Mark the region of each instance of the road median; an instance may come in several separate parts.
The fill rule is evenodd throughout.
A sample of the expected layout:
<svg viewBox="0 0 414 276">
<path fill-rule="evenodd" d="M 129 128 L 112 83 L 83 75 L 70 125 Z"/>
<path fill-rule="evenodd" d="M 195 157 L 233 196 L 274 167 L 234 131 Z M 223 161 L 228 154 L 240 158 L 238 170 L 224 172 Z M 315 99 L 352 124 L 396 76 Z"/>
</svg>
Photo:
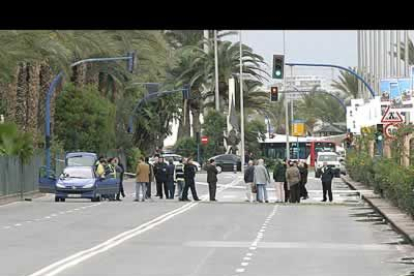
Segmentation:
<svg viewBox="0 0 414 276">
<path fill-rule="evenodd" d="M 381 197 L 377 194 L 370 188 L 362 183 L 353 181 L 349 176 L 341 176 L 342 180 L 352 189 L 358 191 L 362 199 L 364 200 L 388 222 L 395 230 L 401 234 L 412 244 L 414 244 L 414 221 L 411 216 L 401 210 L 395 206 L 387 200 Z"/>
</svg>

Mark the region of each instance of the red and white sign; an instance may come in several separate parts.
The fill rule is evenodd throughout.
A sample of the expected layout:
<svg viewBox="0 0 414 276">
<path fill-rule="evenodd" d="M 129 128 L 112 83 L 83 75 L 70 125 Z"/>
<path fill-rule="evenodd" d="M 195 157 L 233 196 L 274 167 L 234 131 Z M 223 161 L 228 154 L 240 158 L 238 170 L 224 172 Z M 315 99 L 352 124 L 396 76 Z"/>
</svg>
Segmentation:
<svg viewBox="0 0 414 276">
<path fill-rule="evenodd" d="M 381 120 L 382 123 L 400 123 L 404 121 L 399 112 L 398 112 L 394 110 L 391 111 L 390 108 L 390 106 L 388 106 Z"/>
<path fill-rule="evenodd" d="M 384 130 L 385 134 L 388 138 L 394 138 L 397 130 L 398 130 L 398 124 L 393 124 L 391 123 L 386 125 Z"/>
<path fill-rule="evenodd" d="M 201 136 L 201 140 L 202 144 L 208 144 L 208 137 L 207 136 L 203 136 L 202 138 Z"/>
</svg>

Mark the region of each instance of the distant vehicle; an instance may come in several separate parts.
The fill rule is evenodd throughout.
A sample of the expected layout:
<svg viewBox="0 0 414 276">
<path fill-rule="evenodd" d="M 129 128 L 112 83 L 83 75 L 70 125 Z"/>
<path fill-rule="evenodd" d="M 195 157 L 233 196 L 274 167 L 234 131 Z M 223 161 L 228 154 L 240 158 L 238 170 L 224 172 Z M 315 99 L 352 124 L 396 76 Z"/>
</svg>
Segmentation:
<svg viewBox="0 0 414 276">
<path fill-rule="evenodd" d="M 63 201 L 67 198 L 87 198 L 92 200 L 90 201 L 100 201 L 103 196 L 113 195 L 117 193 L 119 189 L 119 179 L 111 178 L 100 179 L 96 177 L 94 170 L 94 165 L 97 159 L 97 155 L 94 153 L 82 152 L 75 152 L 66 154 L 65 162 L 66 166 L 62 173 L 58 178 L 53 172 L 49 172 L 48 177 L 45 167 L 40 168 L 39 175 L 39 191 L 43 193 L 51 193 L 55 194 L 55 202 Z"/>
<path fill-rule="evenodd" d="M 176 154 L 161 154 L 160 157 L 164 158 L 164 161 L 167 165 L 171 159 L 172 160 L 174 165 L 177 165 L 184 158 L 180 155 Z M 201 165 L 197 162 L 193 160 L 192 163 L 196 166 L 197 170 L 197 171 L 201 171 Z M 156 157 L 153 157 L 149 159 L 149 163 L 153 165 L 155 162 Z"/>
<path fill-rule="evenodd" d="M 233 154 L 221 154 L 223 155 L 219 155 L 209 158 L 209 160 L 215 159 L 217 169 L 219 172 L 224 171 L 234 171 L 234 167 L 236 166 L 237 171 L 241 171 L 241 157 Z"/>
<path fill-rule="evenodd" d="M 298 138 L 290 136 L 290 140 L 289 144 L 290 148 L 290 160 L 305 161 L 309 166 L 314 167 L 319 153 L 324 152 L 336 152 L 336 146 L 335 142 L 331 141 L 323 140 L 318 140 L 314 137 L 300 137 Z M 277 159 L 286 159 L 286 136 L 282 136 L 280 135 L 273 139 L 268 140 L 264 142 L 260 142 L 263 155 L 268 158 Z"/>
<path fill-rule="evenodd" d="M 322 172 L 321 170 L 324 162 L 327 162 L 327 166 L 332 168 L 336 177 L 340 177 L 341 167 L 341 163 L 340 163 L 338 154 L 334 152 L 319 152 L 315 167 L 315 177 L 318 178 L 320 177 Z"/>
</svg>

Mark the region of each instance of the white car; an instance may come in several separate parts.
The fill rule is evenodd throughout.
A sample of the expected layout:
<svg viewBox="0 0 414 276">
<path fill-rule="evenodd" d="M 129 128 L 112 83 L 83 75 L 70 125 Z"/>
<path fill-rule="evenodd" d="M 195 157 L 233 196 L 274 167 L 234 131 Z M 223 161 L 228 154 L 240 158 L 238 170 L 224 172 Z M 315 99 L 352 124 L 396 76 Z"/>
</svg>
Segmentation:
<svg viewBox="0 0 414 276">
<path fill-rule="evenodd" d="M 165 163 L 168 164 L 170 160 L 172 160 L 174 165 L 176 165 L 180 163 L 180 161 L 184 158 L 180 155 L 174 154 L 161 154 L 160 156 L 163 158 Z M 197 170 L 197 171 L 201 171 L 201 165 L 197 162 L 193 160 L 192 163 L 196 166 Z M 149 163 L 153 165 L 155 162 L 156 158 L 154 157 L 149 159 Z"/>
<path fill-rule="evenodd" d="M 337 153 L 333 152 L 319 152 L 315 166 L 315 178 L 319 178 L 321 174 L 321 170 L 324 162 L 327 162 L 328 167 L 332 168 L 334 172 L 336 177 L 340 177 L 341 168 L 340 157 Z"/>
</svg>

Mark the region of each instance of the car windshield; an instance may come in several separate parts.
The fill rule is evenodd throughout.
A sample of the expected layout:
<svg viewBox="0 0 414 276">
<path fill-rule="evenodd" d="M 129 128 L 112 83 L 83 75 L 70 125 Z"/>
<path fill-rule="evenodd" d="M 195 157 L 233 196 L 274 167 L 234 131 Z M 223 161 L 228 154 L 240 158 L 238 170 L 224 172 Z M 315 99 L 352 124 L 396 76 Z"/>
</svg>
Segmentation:
<svg viewBox="0 0 414 276">
<path fill-rule="evenodd" d="M 95 161 L 93 157 L 89 156 L 74 156 L 67 159 L 67 166 L 93 166 Z"/>
<path fill-rule="evenodd" d="M 334 155 L 319 155 L 318 160 L 319 161 L 323 161 L 321 162 L 328 161 L 337 161 L 338 157 Z"/>
<path fill-rule="evenodd" d="M 70 167 L 66 168 L 65 168 L 61 178 L 70 178 L 85 179 L 89 179 L 93 178 L 93 176 L 92 169 L 90 168 L 71 167 Z"/>
</svg>

